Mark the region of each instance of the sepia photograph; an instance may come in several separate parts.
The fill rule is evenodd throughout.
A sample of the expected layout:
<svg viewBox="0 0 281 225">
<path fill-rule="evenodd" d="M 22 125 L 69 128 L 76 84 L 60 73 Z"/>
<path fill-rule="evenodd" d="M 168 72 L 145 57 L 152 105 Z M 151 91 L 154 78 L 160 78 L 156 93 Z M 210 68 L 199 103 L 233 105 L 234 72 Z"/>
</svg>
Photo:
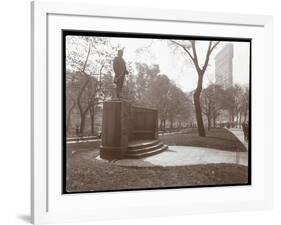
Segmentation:
<svg viewBox="0 0 281 225">
<path fill-rule="evenodd" d="M 63 140 L 63 193 L 68 194 L 74 193 L 142 190 L 180 188 L 190 188 L 247 185 L 251 185 L 251 39 L 202 36 L 88 31 L 62 30 L 63 53 L 62 58 L 63 72 L 63 112 L 62 116 L 63 126 L 62 134 Z"/>
</svg>

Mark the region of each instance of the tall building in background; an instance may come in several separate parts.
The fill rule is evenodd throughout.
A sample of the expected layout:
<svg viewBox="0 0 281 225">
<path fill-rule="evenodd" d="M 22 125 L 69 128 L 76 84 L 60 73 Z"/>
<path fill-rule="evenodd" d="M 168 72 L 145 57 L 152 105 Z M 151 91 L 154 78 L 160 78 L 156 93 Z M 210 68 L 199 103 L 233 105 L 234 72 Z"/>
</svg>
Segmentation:
<svg viewBox="0 0 281 225">
<path fill-rule="evenodd" d="M 233 45 L 234 44 L 230 43 L 226 45 L 218 52 L 215 57 L 215 83 L 223 87 L 223 89 L 228 89 L 226 88 L 232 87 L 233 83 Z"/>
</svg>

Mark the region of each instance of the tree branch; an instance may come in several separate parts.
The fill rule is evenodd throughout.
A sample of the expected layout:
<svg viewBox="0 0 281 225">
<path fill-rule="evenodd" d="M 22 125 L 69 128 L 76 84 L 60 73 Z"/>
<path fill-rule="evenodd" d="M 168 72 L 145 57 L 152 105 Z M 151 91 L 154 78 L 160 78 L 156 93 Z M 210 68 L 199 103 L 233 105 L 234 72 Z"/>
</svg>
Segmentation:
<svg viewBox="0 0 281 225">
<path fill-rule="evenodd" d="M 198 59 L 196 49 L 195 41 L 193 40 L 192 39 L 191 44 L 193 53 L 194 59 L 197 63 L 198 65 Z"/>
<path fill-rule="evenodd" d="M 82 72 L 84 72 L 86 68 L 87 64 L 91 49 L 91 43 L 89 43 L 88 51 L 87 54 L 84 64 L 82 68 Z"/>
<path fill-rule="evenodd" d="M 211 48 L 210 51 L 212 52 L 217 46 L 220 42 L 221 41 L 217 41 Z"/>
<path fill-rule="evenodd" d="M 207 68 L 209 61 L 210 56 L 212 51 L 212 41 L 209 42 L 208 50 L 207 51 L 205 60 L 204 65 L 202 69 L 203 72 L 205 72 Z"/>
<path fill-rule="evenodd" d="M 179 46 L 187 53 L 194 63 L 195 63 L 194 60 L 194 58 L 190 52 L 184 45 L 179 43 L 179 42 L 172 40 L 170 40 L 171 42 Z"/>
</svg>

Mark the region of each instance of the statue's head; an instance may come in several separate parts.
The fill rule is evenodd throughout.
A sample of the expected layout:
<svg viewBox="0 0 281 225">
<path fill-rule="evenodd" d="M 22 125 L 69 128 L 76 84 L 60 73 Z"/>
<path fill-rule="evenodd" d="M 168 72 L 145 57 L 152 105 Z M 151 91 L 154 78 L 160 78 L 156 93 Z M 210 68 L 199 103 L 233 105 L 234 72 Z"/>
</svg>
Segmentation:
<svg viewBox="0 0 281 225">
<path fill-rule="evenodd" d="M 121 50 L 118 50 L 118 56 L 121 57 L 123 56 L 123 49 L 119 49 Z"/>
</svg>

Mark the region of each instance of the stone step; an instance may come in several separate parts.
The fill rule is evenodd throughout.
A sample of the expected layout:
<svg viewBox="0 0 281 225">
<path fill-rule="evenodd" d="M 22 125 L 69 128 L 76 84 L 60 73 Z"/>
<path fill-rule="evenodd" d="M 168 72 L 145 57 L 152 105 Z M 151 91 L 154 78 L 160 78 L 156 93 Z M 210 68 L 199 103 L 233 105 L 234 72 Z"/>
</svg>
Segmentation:
<svg viewBox="0 0 281 225">
<path fill-rule="evenodd" d="M 130 148 L 128 148 L 127 154 L 138 154 L 148 152 L 150 152 L 154 150 L 159 149 L 163 146 L 163 143 L 162 142 L 158 142 L 158 143 L 153 145 L 145 146 L 140 145 L 138 148 L 136 147 L 132 149 Z"/>
<path fill-rule="evenodd" d="M 154 150 L 142 153 L 132 154 L 126 154 L 125 157 L 126 158 L 132 159 L 136 159 L 143 158 L 155 155 L 160 153 L 166 150 L 169 147 L 166 145 L 162 145 L 162 147 L 155 149 Z"/>
<path fill-rule="evenodd" d="M 142 140 L 140 141 L 133 141 L 129 142 L 128 147 L 129 150 L 139 149 L 141 148 L 145 148 L 156 145 L 161 141 L 157 140 Z"/>
</svg>

